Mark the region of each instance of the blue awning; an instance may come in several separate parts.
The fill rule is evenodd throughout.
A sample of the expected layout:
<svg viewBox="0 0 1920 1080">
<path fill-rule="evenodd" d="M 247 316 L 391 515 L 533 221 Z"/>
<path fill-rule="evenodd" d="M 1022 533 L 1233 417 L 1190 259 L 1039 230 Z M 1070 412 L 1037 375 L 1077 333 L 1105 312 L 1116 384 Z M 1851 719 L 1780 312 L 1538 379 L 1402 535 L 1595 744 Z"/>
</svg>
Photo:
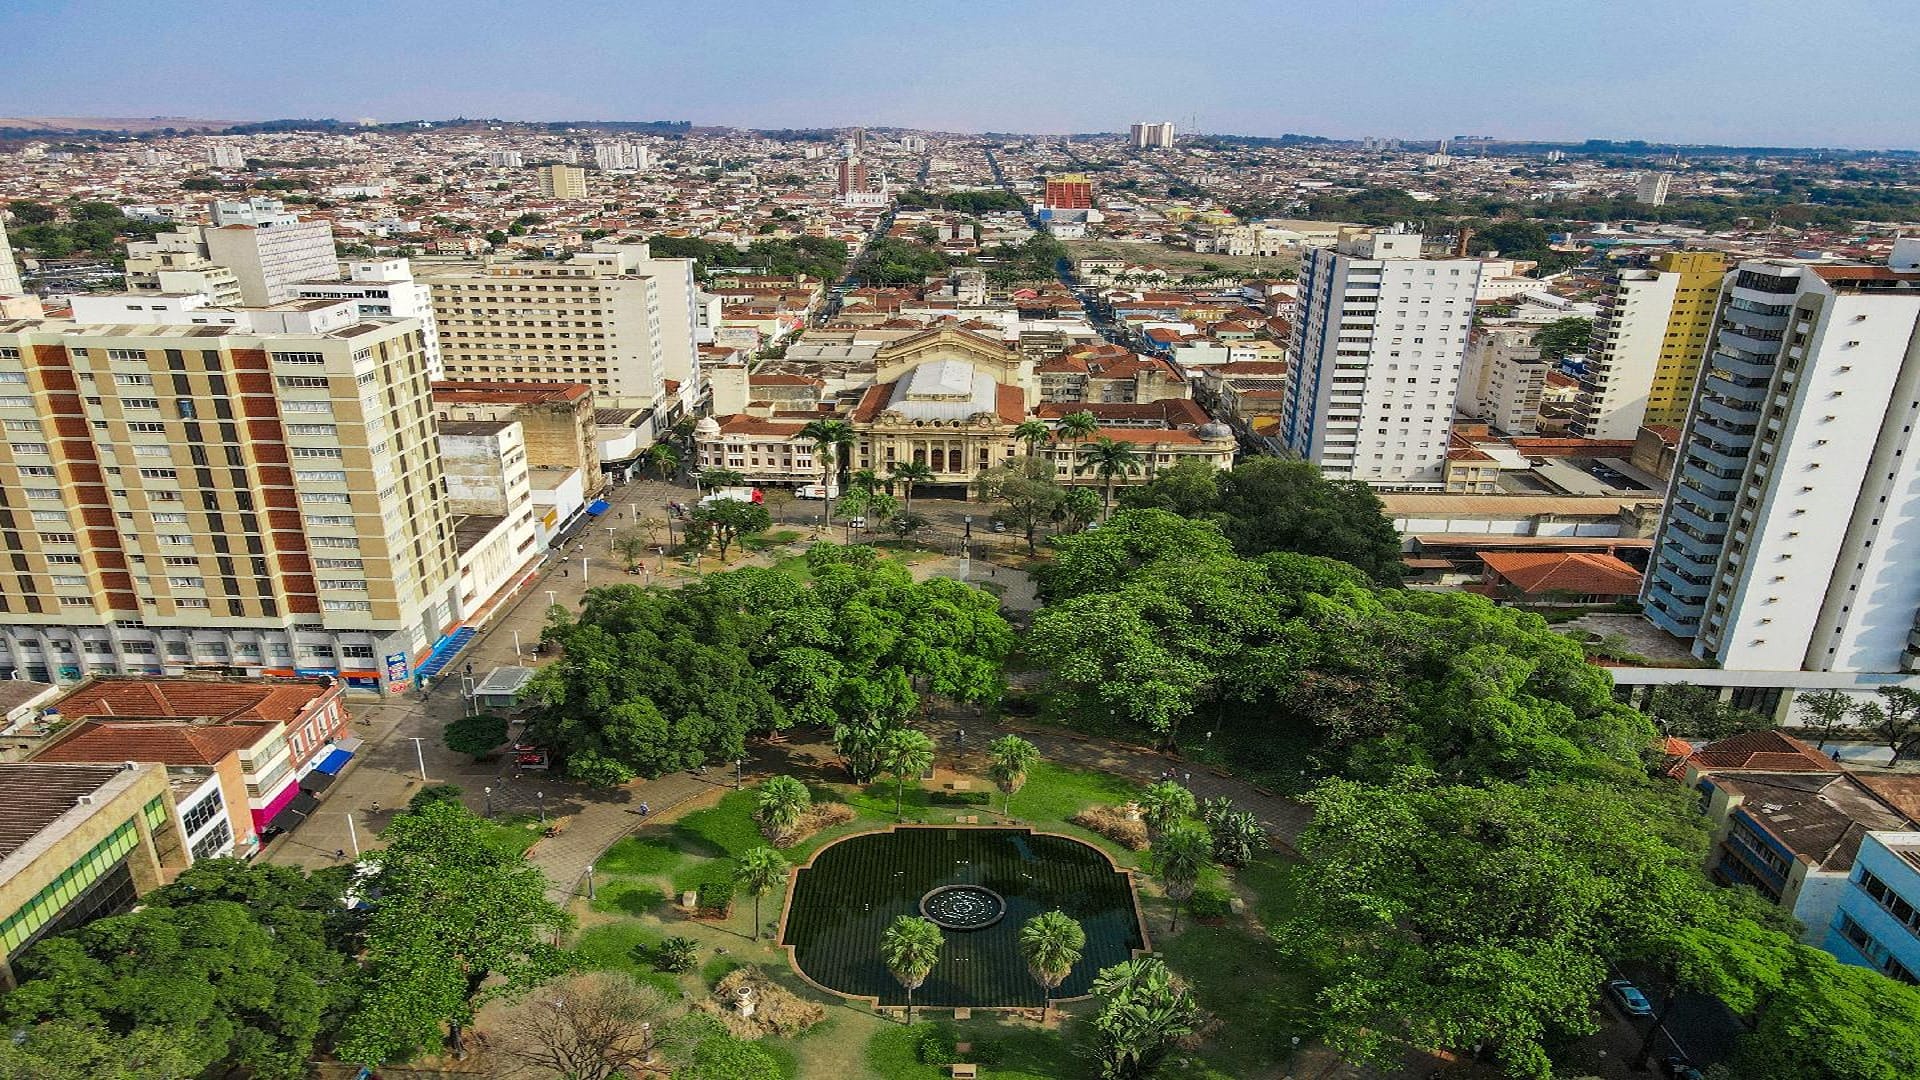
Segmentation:
<svg viewBox="0 0 1920 1080">
<path fill-rule="evenodd" d="M 327 774 L 337 774 L 348 762 L 353 756 L 352 752 L 343 749 L 335 748 L 328 753 L 320 762 L 315 765 L 315 770 Z"/>
<path fill-rule="evenodd" d="M 610 510 L 610 503 L 605 500 L 596 500 L 586 507 L 586 512 L 592 516 L 599 516 Z"/>
</svg>

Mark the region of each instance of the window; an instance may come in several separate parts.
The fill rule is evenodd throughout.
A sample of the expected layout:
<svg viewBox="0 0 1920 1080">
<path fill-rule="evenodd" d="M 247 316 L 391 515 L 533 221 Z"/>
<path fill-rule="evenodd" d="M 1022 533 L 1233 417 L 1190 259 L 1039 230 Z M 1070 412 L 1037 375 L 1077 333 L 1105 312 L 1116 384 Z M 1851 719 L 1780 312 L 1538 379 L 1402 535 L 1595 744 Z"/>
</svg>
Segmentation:
<svg viewBox="0 0 1920 1080">
<path fill-rule="evenodd" d="M 176 607 L 184 609 L 205 609 L 209 607 L 209 602 L 206 598 L 184 597 L 174 599 Z"/>
<path fill-rule="evenodd" d="M 142 468 L 138 470 L 140 476 L 145 479 L 177 479 L 177 470 L 169 468 Z"/>
<path fill-rule="evenodd" d="M 351 526 L 355 523 L 352 515 L 306 515 L 306 523 L 310 526 Z"/>
<path fill-rule="evenodd" d="M 15 455 L 38 455 L 43 456 L 49 454 L 49 444 L 42 442 L 13 442 L 9 445 Z"/>
<path fill-rule="evenodd" d="M 34 522 L 64 525 L 68 523 L 67 513 L 63 510 L 36 510 L 31 512 Z"/>
<path fill-rule="evenodd" d="M 146 361 L 146 356 L 144 350 L 124 349 L 107 349 L 108 360 L 135 361 Z"/>
<path fill-rule="evenodd" d="M 323 400 L 297 400 L 281 402 L 280 406 L 283 413 L 304 413 L 308 414 L 319 413 L 326 414 L 332 411 L 331 402 Z"/>
<path fill-rule="evenodd" d="M 313 546 L 320 548 L 336 548 L 357 549 L 359 545 L 358 537 L 322 536 L 317 536 L 309 539 Z M 352 518 L 347 518 L 343 523 L 350 524 Z M 310 516 L 309 524 L 314 520 Z"/>
<path fill-rule="evenodd" d="M 137 397 L 122 398 L 122 404 L 125 409 L 158 410 L 159 402 L 157 398 Z"/>
<path fill-rule="evenodd" d="M 344 470 L 295 470 L 295 477 L 298 482 L 323 483 L 345 483 L 347 478 Z"/>
<path fill-rule="evenodd" d="M 163 434 L 167 431 L 165 424 L 156 422 L 128 422 L 127 427 L 131 433 L 142 433 Z M 157 408 L 157 402 L 149 407 Z"/>
<path fill-rule="evenodd" d="M 216 787 L 204 798 L 182 811 L 182 822 L 189 836 L 198 832 L 223 811 L 224 806 L 219 789 Z"/>
<path fill-rule="evenodd" d="M 278 362 L 291 365 L 308 366 L 317 366 L 325 364 L 325 357 L 323 353 L 317 352 L 278 352 L 271 354 L 273 359 Z"/>
<path fill-rule="evenodd" d="M 311 436 L 332 437 L 337 436 L 338 430 L 337 425 L 333 424 L 307 423 L 295 423 L 287 425 L 288 434 L 299 436 Z"/>
<path fill-rule="evenodd" d="M 373 606 L 367 601 L 357 601 L 323 600 L 322 605 L 324 610 L 332 612 L 370 612 Z"/>
<path fill-rule="evenodd" d="M 291 455 L 296 458 L 321 459 L 332 459 L 337 460 L 342 457 L 342 451 L 338 448 L 294 447 Z"/>
<path fill-rule="evenodd" d="M 186 513 L 172 512 L 153 512 L 152 517 L 155 524 L 186 524 L 188 520 Z"/>
<path fill-rule="evenodd" d="M 230 852 L 233 844 L 233 836 L 230 823 L 223 818 L 200 840 L 193 844 L 192 853 L 196 860 L 221 856 Z"/>
<path fill-rule="evenodd" d="M 204 588 L 204 579 L 196 576 L 170 576 L 166 579 L 169 586 L 179 588 Z"/>
<path fill-rule="evenodd" d="M 324 578 L 319 581 L 320 588 L 324 590 L 339 591 L 351 591 L 366 592 L 369 584 L 363 579 L 341 578 Z"/>
<path fill-rule="evenodd" d="M 284 389 L 324 389 L 330 385 L 330 381 L 326 377 L 304 376 L 278 376 L 276 380 L 277 384 Z"/>
<path fill-rule="evenodd" d="M 351 496 L 346 493 L 312 492 L 302 492 L 300 495 L 302 502 L 322 504 L 350 504 Z"/>
<path fill-rule="evenodd" d="M 154 384 L 151 375 L 139 374 L 130 374 L 114 373 L 113 380 L 115 384 L 125 386 L 150 386 Z"/>
<path fill-rule="evenodd" d="M 364 562 L 360 559 L 330 558 L 317 558 L 315 562 L 317 569 L 359 570 L 364 568 Z"/>
</svg>

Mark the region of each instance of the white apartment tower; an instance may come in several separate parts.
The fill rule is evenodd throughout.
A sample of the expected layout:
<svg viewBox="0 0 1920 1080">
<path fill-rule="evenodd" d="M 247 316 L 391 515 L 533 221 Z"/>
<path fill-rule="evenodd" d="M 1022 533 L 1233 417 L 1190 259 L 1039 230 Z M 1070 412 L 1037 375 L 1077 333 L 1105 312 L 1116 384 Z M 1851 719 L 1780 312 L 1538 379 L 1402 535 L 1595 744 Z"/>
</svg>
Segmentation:
<svg viewBox="0 0 1920 1080">
<path fill-rule="evenodd" d="M 1310 250 L 1301 267 L 1293 347 L 1294 367 L 1283 409 L 1281 436 L 1293 452 L 1317 464 L 1328 477 L 1417 490 L 1442 485 L 1452 417 L 1482 266 L 1476 259 L 1423 259 L 1419 234 L 1385 230 L 1343 229 L 1334 248 Z"/>
<path fill-rule="evenodd" d="M 1632 440 L 1642 425 L 1679 285 L 1680 274 L 1649 269 L 1620 271 L 1611 282 L 1612 288 L 1601 300 L 1580 395 L 1576 400 L 1571 430 L 1578 437 L 1603 440 Z"/>
<path fill-rule="evenodd" d="M 515 150 L 489 151 L 488 158 L 488 166 L 494 168 L 508 168 L 517 169 L 523 167 L 524 162 L 522 152 Z"/>
<path fill-rule="evenodd" d="M 333 277 L 299 283 L 292 288 L 299 299 L 350 300 L 355 303 L 357 314 L 365 319 L 410 318 L 420 321 L 424 348 L 431 378 L 437 381 L 443 377 L 443 364 L 430 286 L 414 279 L 409 260 L 402 258 L 356 260 L 348 265 L 345 278 Z"/>
<path fill-rule="evenodd" d="M 207 149 L 207 163 L 215 168 L 226 169 L 239 169 L 244 167 L 245 159 L 243 151 L 237 146 L 223 142 L 217 142 Z"/>
<path fill-rule="evenodd" d="M 596 166 L 602 171 L 619 172 L 645 171 L 651 168 L 651 154 L 647 146 L 629 141 L 619 140 L 594 143 L 594 158 Z"/>
<path fill-rule="evenodd" d="M 1130 125 L 1130 140 L 1133 147 L 1140 149 L 1165 149 L 1174 147 L 1175 143 L 1174 125 L 1170 122 L 1143 122 Z"/>
<path fill-rule="evenodd" d="M 0 217 L 0 296 L 9 296 L 22 295 L 24 291 L 21 279 L 6 232 L 4 219 Z"/>
<path fill-rule="evenodd" d="M 1642 204 L 1654 206 L 1663 206 L 1668 199 L 1672 174 L 1667 172 L 1650 171 L 1640 173 L 1637 180 L 1636 201 Z"/>
<path fill-rule="evenodd" d="M 1549 363 L 1541 358 L 1540 349 L 1532 344 L 1533 328 L 1501 327 L 1472 330 L 1462 370 L 1456 403 L 1459 412 L 1483 421 L 1506 435 L 1532 435 L 1538 433 L 1541 405 Z"/>
<path fill-rule="evenodd" d="M 245 202 L 215 202 L 212 225 L 156 235 L 153 240 L 129 243 L 126 269 L 128 286 L 135 291 L 171 293 L 205 292 L 214 303 L 262 307 L 295 298 L 295 284 L 318 278 L 331 278 L 338 272 L 331 227 L 326 221 L 305 221 L 287 212 L 278 200 L 258 199 Z"/>
<path fill-rule="evenodd" d="M 1743 261 L 1724 285 L 1706 364 L 1695 391 L 1642 599 L 1654 623 L 1693 642 L 1693 652 L 1723 668 L 1741 671 L 1907 673 L 1920 665 L 1920 443 L 1920 239 L 1897 240 L 1889 266 L 1812 265 L 1780 260 Z"/>
</svg>

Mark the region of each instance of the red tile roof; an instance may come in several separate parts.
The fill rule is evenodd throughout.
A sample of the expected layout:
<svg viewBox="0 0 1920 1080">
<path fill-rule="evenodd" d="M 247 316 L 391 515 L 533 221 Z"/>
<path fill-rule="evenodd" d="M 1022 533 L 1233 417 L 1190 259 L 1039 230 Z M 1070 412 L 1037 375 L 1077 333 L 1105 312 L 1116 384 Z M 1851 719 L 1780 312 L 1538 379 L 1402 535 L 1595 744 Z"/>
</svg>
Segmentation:
<svg viewBox="0 0 1920 1080">
<path fill-rule="evenodd" d="M 333 681 L 326 679 L 264 681 L 247 679 L 216 680 L 140 678 L 99 678 L 80 686 L 53 706 L 62 716 L 70 719 L 173 718 L 225 721 L 263 721 L 289 723 L 325 695 L 338 692 Z"/>
<path fill-rule="evenodd" d="M 1729 770 L 1747 770 L 1777 772 L 1839 772 L 1841 767 L 1835 760 L 1798 739 L 1775 730 L 1764 730 L 1741 734 L 1705 746 L 1690 756 L 1689 763 L 1704 771 Z"/>
<path fill-rule="evenodd" d="M 44 749 L 34 760 L 59 763 L 87 763 L 128 761 L 153 762 L 169 765 L 215 765 L 229 754 L 254 746 L 279 730 L 279 725 L 262 721 L 204 724 L 187 721 L 153 720 L 103 721 L 89 720 L 80 725 L 75 733 Z"/>
<path fill-rule="evenodd" d="M 1553 592 L 1565 592 L 1583 595 L 1637 595 L 1641 582 L 1641 572 L 1612 556 L 1588 552 L 1558 553 L 1480 551 L 1475 554 L 1494 574 L 1531 595 Z"/>
</svg>

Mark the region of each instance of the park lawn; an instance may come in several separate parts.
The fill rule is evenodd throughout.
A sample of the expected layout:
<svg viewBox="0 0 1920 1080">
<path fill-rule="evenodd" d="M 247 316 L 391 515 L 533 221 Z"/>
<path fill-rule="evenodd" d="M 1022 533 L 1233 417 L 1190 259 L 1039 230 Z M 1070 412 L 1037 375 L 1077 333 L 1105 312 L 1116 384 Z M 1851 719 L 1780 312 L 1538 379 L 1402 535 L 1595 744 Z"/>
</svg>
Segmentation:
<svg viewBox="0 0 1920 1080">
<path fill-rule="evenodd" d="M 544 826 L 536 815 L 500 815 L 486 821 L 482 836 L 488 847 L 511 858 L 521 857 L 542 836 Z"/>
</svg>

